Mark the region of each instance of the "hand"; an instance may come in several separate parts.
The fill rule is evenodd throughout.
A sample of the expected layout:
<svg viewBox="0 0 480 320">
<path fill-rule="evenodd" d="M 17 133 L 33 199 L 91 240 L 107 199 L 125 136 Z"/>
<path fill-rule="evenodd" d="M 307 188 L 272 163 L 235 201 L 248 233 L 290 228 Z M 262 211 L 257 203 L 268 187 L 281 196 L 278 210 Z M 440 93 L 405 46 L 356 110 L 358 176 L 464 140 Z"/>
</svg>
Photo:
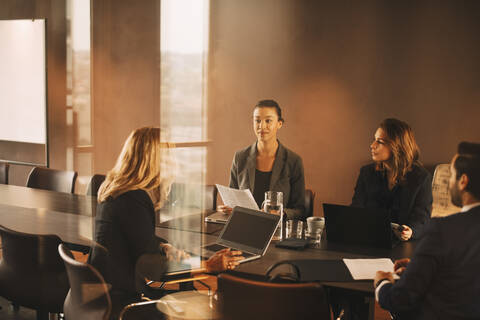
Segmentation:
<svg viewBox="0 0 480 320">
<path fill-rule="evenodd" d="M 402 225 L 403 229 L 401 232 L 395 229 L 393 230 L 395 235 L 401 240 L 403 241 L 407 241 L 412 237 L 413 231 L 411 228 L 406 225 Z"/>
<path fill-rule="evenodd" d="M 232 208 L 228 206 L 224 205 L 220 205 L 218 206 L 217 207 L 217 211 L 222 212 L 224 212 L 226 214 L 230 214 L 232 212 Z"/>
<path fill-rule="evenodd" d="M 394 282 L 393 275 L 391 272 L 377 271 L 374 280 L 374 287 L 376 287 L 377 286 L 379 281 L 383 280 L 387 280 L 391 282 L 392 283 Z"/>
<path fill-rule="evenodd" d="M 394 272 L 399 275 L 401 275 L 405 270 L 410 260 L 409 258 L 403 258 L 405 259 L 400 259 L 395 261 L 394 266 Z"/>
<path fill-rule="evenodd" d="M 181 260 L 190 258 L 190 255 L 185 252 L 184 250 L 180 250 L 172 246 L 171 244 L 166 243 L 161 245 L 166 257 L 168 261 L 174 261 L 180 262 Z"/>
<path fill-rule="evenodd" d="M 214 272 L 223 271 L 227 269 L 231 270 L 238 266 L 240 260 L 244 259 L 241 251 L 233 251 L 229 248 L 216 252 L 212 257 L 210 257 L 206 262 L 206 266 L 207 272 Z"/>
</svg>

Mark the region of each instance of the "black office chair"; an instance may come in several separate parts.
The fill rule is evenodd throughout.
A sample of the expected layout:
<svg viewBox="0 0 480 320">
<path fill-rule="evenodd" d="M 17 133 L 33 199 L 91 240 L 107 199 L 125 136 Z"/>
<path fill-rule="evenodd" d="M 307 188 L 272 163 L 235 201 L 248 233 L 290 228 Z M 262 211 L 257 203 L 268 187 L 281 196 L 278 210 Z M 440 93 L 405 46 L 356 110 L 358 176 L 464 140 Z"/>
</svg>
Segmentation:
<svg viewBox="0 0 480 320">
<path fill-rule="evenodd" d="M 315 192 L 314 192 L 310 189 L 306 189 L 305 192 L 305 217 L 309 217 L 313 216 L 314 206 Z"/>
<path fill-rule="evenodd" d="M 68 193 L 74 193 L 75 184 L 77 176 L 77 172 L 72 171 L 68 171 L 58 170 L 41 167 L 34 167 L 31 171 L 27 179 L 26 186 L 32 188 L 42 189 Z"/>
<path fill-rule="evenodd" d="M 63 243 L 58 246 L 58 251 L 65 265 L 67 271 L 70 287 L 63 306 L 64 313 L 67 320 L 81 320 L 85 319 L 98 320 L 108 320 L 110 316 L 112 308 L 112 304 L 108 287 L 102 275 L 93 266 L 75 260 L 71 252 Z"/>
<path fill-rule="evenodd" d="M 259 280 L 253 278 L 246 278 L 231 274 L 223 273 L 218 276 L 218 290 L 217 290 L 219 310 L 225 320 L 247 319 L 251 320 L 260 319 L 274 319 L 278 320 L 303 319 L 314 319 L 318 320 L 325 319 L 331 319 L 330 313 L 324 288 L 320 284 L 315 282 L 307 283 L 275 283 Z"/>
<path fill-rule="evenodd" d="M 0 161 L 0 184 L 8 184 L 8 180 L 9 176 L 8 177 L 9 168 L 9 164 L 6 162 L 4 162 Z"/>
<path fill-rule="evenodd" d="M 48 319 L 50 313 L 61 313 L 63 309 L 63 303 L 67 294 L 69 287 L 66 271 L 63 263 L 58 254 L 57 248 L 61 241 L 56 235 L 37 235 L 22 233 L 0 226 L 0 235 L 2 243 L 2 259 L 0 263 L 0 295 L 18 306 L 23 306 L 37 310 L 37 319 Z"/>
<path fill-rule="evenodd" d="M 98 174 L 94 174 L 96 175 L 93 175 L 88 185 L 86 195 L 93 196 L 97 197 L 96 196 L 98 195 L 98 191 L 101 185 L 104 181 L 106 177 L 105 175 Z"/>
<path fill-rule="evenodd" d="M 205 209 L 208 210 L 216 210 L 217 206 L 217 199 L 218 191 L 215 185 L 206 185 L 205 188 L 204 199 Z"/>
</svg>

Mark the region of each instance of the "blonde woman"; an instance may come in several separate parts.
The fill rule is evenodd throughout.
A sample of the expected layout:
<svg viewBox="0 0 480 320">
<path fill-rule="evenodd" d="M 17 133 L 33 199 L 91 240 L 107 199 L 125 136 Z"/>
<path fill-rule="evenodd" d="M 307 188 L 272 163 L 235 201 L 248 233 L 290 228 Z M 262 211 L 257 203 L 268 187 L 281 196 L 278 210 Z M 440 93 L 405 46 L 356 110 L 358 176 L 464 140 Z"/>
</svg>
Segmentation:
<svg viewBox="0 0 480 320">
<path fill-rule="evenodd" d="M 390 118 L 382 121 L 376 131 L 374 140 L 370 147 L 373 163 L 361 168 L 352 202 L 353 206 L 380 208 L 389 210 L 392 221 L 402 226 L 393 230 L 395 234 L 400 240 L 406 241 L 412 238 L 417 239 L 421 237 L 427 222 L 430 218 L 432 201 L 431 176 L 419 161 L 419 149 L 412 130 L 408 124 L 397 119 Z"/>
<path fill-rule="evenodd" d="M 140 299 L 140 293 L 138 287 L 136 264 L 140 257 L 152 253 L 161 253 L 167 258 L 161 261 L 172 259 L 179 260 L 186 256 L 184 252 L 176 249 L 164 240 L 155 236 L 155 210 L 163 205 L 168 195 L 173 178 L 173 163 L 170 153 L 170 146 L 160 142 L 160 128 L 144 127 L 133 131 L 127 139 L 113 169 L 107 174 L 106 178 L 99 191 L 95 222 L 94 240 L 100 245 L 94 247 L 89 258 L 90 263 L 99 269 L 105 279 L 111 286 L 110 291 L 114 308 L 114 314 L 118 313 L 124 305 Z M 219 271 L 227 269 L 233 269 L 241 258 L 241 252 L 236 251 L 222 250 L 205 262 L 206 271 Z M 106 254 L 97 248 L 103 246 L 106 250 Z M 165 265 L 159 265 L 157 269 L 164 270 Z"/>
</svg>

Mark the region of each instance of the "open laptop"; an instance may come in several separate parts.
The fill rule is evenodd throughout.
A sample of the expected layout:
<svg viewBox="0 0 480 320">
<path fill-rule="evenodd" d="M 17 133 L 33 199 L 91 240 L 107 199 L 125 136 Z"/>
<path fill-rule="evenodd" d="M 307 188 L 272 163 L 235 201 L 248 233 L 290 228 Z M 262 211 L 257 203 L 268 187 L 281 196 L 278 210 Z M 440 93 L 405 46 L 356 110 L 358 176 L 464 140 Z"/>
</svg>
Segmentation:
<svg viewBox="0 0 480 320">
<path fill-rule="evenodd" d="M 216 251 L 226 248 L 230 248 L 242 251 L 245 259 L 240 261 L 241 263 L 257 259 L 264 255 L 266 251 L 280 220 L 280 216 L 266 213 L 256 210 L 239 207 L 234 207 L 229 219 L 215 243 L 209 244 L 202 247 L 202 258 L 208 258 L 213 255 Z"/>
<path fill-rule="evenodd" d="M 323 203 L 326 232 L 326 238 L 328 242 L 336 243 L 349 244 L 361 246 L 390 249 L 398 243 L 394 237 L 392 232 L 391 219 L 389 212 L 385 209 L 371 208 L 363 208 Z"/>
</svg>

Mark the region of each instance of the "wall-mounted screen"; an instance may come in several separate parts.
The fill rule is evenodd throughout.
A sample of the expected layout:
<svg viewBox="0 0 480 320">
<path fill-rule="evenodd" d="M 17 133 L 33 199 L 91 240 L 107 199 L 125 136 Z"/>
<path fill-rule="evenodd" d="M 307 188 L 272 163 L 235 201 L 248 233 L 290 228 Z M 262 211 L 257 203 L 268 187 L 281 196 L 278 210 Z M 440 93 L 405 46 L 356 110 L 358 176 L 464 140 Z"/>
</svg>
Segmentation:
<svg viewBox="0 0 480 320">
<path fill-rule="evenodd" d="M 35 20 L 0 20 L 0 80 L 0 160 L 12 162 L 42 165 L 47 165 L 47 103 L 46 62 L 45 20 L 41 19 Z"/>
</svg>

